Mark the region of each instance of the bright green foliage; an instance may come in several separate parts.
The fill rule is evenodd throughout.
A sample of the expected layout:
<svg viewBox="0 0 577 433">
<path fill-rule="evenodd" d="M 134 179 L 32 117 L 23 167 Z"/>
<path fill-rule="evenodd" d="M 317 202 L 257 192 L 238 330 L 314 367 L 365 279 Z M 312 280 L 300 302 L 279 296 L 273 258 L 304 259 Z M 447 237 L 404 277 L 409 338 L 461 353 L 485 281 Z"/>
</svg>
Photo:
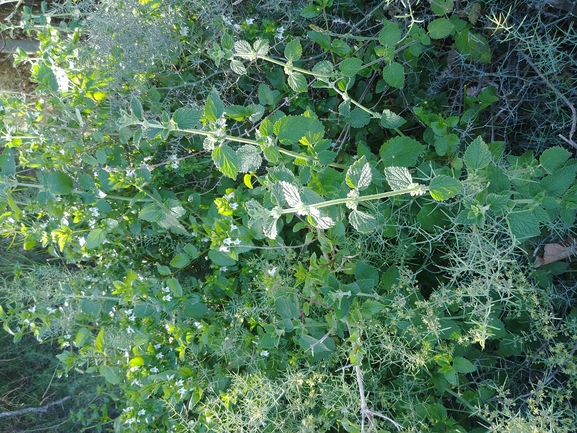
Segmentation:
<svg viewBox="0 0 577 433">
<path fill-rule="evenodd" d="M 443 0 L 415 4 L 356 2 L 241 2 L 238 13 L 222 9 L 222 2 L 150 1 L 94 3 L 83 20 L 57 30 L 46 19 L 48 11 L 23 16 L 23 26 L 39 25 L 40 53 L 30 61 L 38 99 L 34 105 L 14 96 L 1 96 L 0 231 L 12 248 L 55 259 L 48 263 L 17 258 L 1 264 L 0 321 L 15 342 L 31 334 L 58 347 L 59 376 L 78 373 L 100 378 L 100 401 L 90 412 L 74 409 L 75 430 L 138 432 L 375 432 L 379 431 L 448 432 L 528 431 L 528 426 L 568 433 L 576 423 L 577 376 L 573 361 L 577 331 L 571 258 L 575 255 L 574 226 L 577 207 L 577 162 L 562 141 L 536 152 L 515 147 L 492 121 L 508 90 L 497 80 L 493 58 L 506 58 L 480 23 L 481 7 Z M 129 44 L 148 27 L 158 38 L 159 53 L 142 37 L 149 58 Z M 93 23 L 119 15 L 108 45 Z M 100 43 L 108 59 L 91 60 L 97 48 L 88 42 Z M 535 247 L 540 267 L 531 268 Z M 459 77 L 478 70 L 475 80 Z M 77 2 L 62 2 L 61 12 Z"/>
</svg>

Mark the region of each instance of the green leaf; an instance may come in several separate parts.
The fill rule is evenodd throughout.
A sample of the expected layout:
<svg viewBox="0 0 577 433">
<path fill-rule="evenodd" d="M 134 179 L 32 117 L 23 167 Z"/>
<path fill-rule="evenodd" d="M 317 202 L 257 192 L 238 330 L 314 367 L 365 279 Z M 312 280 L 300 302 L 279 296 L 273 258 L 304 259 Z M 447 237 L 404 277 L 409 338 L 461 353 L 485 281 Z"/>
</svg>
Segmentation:
<svg viewBox="0 0 577 433">
<path fill-rule="evenodd" d="M 91 335 L 89 330 L 87 328 L 83 327 L 78 330 L 74 343 L 78 348 L 82 348 L 86 343 Z"/>
<path fill-rule="evenodd" d="M 401 89 L 404 87 L 405 80 L 405 76 L 404 69 L 402 65 L 396 62 L 392 62 L 384 68 L 383 73 L 383 77 L 387 84 L 394 88 Z"/>
<path fill-rule="evenodd" d="M 382 114 L 380 122 L 383 127 L 387 129 L 393 129 L 401 127 L 406 121 L 400 116 L 389 109 L 385 109 Z"/>
<path fill-rule="evenodd" d="M 137 356 L 130 359 L 129 364 L 132 367 L 140 367 L 145 365 L 145 361 L 144 360 L 141 356 Z"/>
<path fill-rule="evenodd" d="M 243 63 L 240 61 L 236 59 L 232 59 L 230 62 L 230 67 L 232 71 L 239 75 L 244 75 L 248 72 L 247 71 Z"/>
<path fill-rule="evenodd" d="M 181 269 L 185 267 L 190 263 L 190 259 L 188 255 L 184 253 L 178 253 L 178 254 L 174 256 L 170 262 L 170 266 L 175 267 L 173 268 Z"/>
<path fill-rule="evenodd" d="M 284 51 L 284 55 L 286 59 L 292 62 L 298 61 L 302 56 L 302 47 L 300 42 L 297 38 L 286 44 Z"/>
<path fill-rule="evenodd" d="M 175 278 L 168 278 L 166 282 L 167 286 L 170 290 L 171 293 L 176 297 L 180 298 L 183 294 L 183 290 L 181 285 L 179 281 Z"/>
<path fill-rule="evenodd" d="M 486 39 L 478 33 L 471 32 L 467 29 L 464 29 L 455 35 L 455 44 L 457 49 L 467 60 L 476 61 L 486 64 L 491 63 L 491 52 L 490 47 Z"/>
<path fill-rule="evenodd" d="M 347 185 L 351 188 L 355 188 L 361 191 L 367 188 L 371 184 L 372 180 L 372 173 L 370 165 L 366 160 L 364 155 L 349 167 L 346 174 L 346 181 Z"/>
<path fill-rule="evenodd" d="M 143 108 L 141 103 L 139 99 L 135 96 L 134 95 L 131 99 L 131 109 L 136 118 L 143 121 L 144 117 Z"/>
<path fill-rule="evenodd" d="M 453 32 L 455 28 L 452 22 L 447 18 L 437 18 L 429 23 L 428 30 L 429 34 L 432 39 L 442 39 L 448 37 Z"/>
<path fill-rule="evenodd" d="M 352 210 L 349 214 L 348 218 L 351 225 L 358 231 L 362 233 L 368 233 L 374 231 L 376 227 L 376 219 L 374 216 L 364 212 L 356 210 Z"/>
<path fill-rule="evenodd" d="M 0 157 L 0 167 L 4 173 L 4 174 L 9 175 L 14 175 L 16 166 L 15 160 L 15 156 L 13 148 L 5 148 Z"/>
<path fill-rule="evenodd" d="M 202 114 L 201 110 L 183 107 L 176 109 L 172 117 L 173 122 L 177 125 L 179 129 L 193 129 L 197 125 L 201 118 Z"/>
<path fill-rule="evenodd" d="M 390 167 L 385 167 L 384 172 L 386 179 L 393 191 L 408 189 L 413 184 L 411 175 L 408 169 L 404 167 L 398 167 L 392 166 Z"/>
<path fill-rule="evenodd" d="M 312 119 L 302 116 L 284 116 L 275 123 L 273 129 L 279 140 L 283 144 L 293 144 L 298 142 L 309 131 Z"/>
<path fill-rule="evenodd" d="M 314 4 L 310 4 L 307 6 L 301 11 L 300 16 L 304 17 L 305 18 L 314 18 L 318 16 L 321 13 L 322 9 L 318 6 Z"/>
<path fill-rule="evenodd" d="M 439 201 L 443 201 L 455 196 L 463 189 L 463 185 L 456 179 L 452 177 L 444 175 L 439 175 L 432 179 L 429 188 L 429 193 L 434 200 Z"/>
<path fill-rule="evenodd" d="M 550 174 L 561 168 L 570 157 L 571 153 L 565 149 L 559 146 L 555 146 L 548 149 L 544 151 L 539 159 L 540 165 Z"/>
<path fill-rule="evenodd" d="M 165 229 L 170 230 L 177 234 L 187 234 L 186 230 L 178 220 L 181 217 L 186 213 L 184 209 L 179 201 L 174 199 L 169 199 L 162 203 L 153 202 L 151 203 L 147 203 L 141 210 L 138 217 L 140 219 L 151 222 L 156 223 L 161 227 Z"/>
<path fill-rule="evenodd" d="M 90 231 L 86 239 L 86 245 L 85 245 L 87 249 L 93 249 L 99 246 L 106 240 L 107 234 L 106 230 L 98 228 Z"/>
<path fill-rule="evenodd" d="M 444 15 L 449 13 L 453 10 L 454 6 L 454 1 L 452 0 L 431 0 L 431 8 L 436 15 Z"/>
<path fill-rule="evenodd" d="M 331 51 L 340 56 L 344 56 L 348 55 L 351 50 L 351 48 L 347 43 L 342 40 L 338 39 L 334 39 L 331 44 Z"/>
<path fill-rule="evenodd" d="M 223 144 L 213 149 L 212 154 L 212 158 L 216 166 L 225 176 L 229 177 L 234 180 L 238 174 L 239 168 L 239 164 L 238 157 L 235 151 L 226 144 Z"/>
<path fill-rule="evenodd" d="M 234 48 L 236 55 L 237 55 L 242 58 L 246 58 L 250 59 L 254 58 L 254 55 L 252 47 L 247 41 L 241 40 L 242 41 L 238 41 L 234 42 Z"/>
<path fill-rule="evenodd" d="M 107 382 L 111 384 L 116 385 L 120 383 L 120 378 L 112 368 L 105 365 L 101 365 L 99 369 L 100 374 L 104 377 Z"/>
<path fill-rule="evenodd" d="M 490 164 L 492 160 L 490 151 L 487 145 L 479 135 L 467 148 L 463 156 L 463 159 L 468 169 L 473 171 L 485 168 Z"/>
<path fill-rule="evenodd" d="M 51 173 L 46 177 L 46 182 L 48 186 L 49 191 L 56 195 L 66 195 L 70 194 L 73 190 L 73 182 L 71 178 L 67 174 L 63 172 L 57 172 Z"/>
<path fill-rule="evenodd" d="M 288 206 L 294 208 L 298 208 L 303 205 L 300 194 L 297 187 L 289 182 L 283 181 L 279 181 L 278 184 L 281 187 L 284 200 L 287 202 Z"/>
<path fill-rule="evenodd" d="M 554 174 L 544 177 L 539 183 L 551 196 L 560 197 L 568 190 L 575 180 L 576 175 L 577 165 L 570 165 L 557 170 Z"/>
<path fill-rule="evenodd" d="M 38 65 L 37 74 L 37 78 L 40 83 L 48 90 L 52 92 L 57 92 L 59 88 L 58 83 L 56 76 L 50 67 L 44 62 L 40 62 Z"/>
<path fill-rule="evenodd" d="M 329 347 L 319 340 L 309 335 L 302 335 L 299 341 L 300 346 L 308 350 L 309 350 L 315 354 L 324 353 L 328 353 L 332 351 Z"/>
<path fill-rule="evenodd" d="M 530 210 L 525 210 L 523 211 L 511 213 L 507 215 L 507 221 L 512 234 L 516 237 L 519 242 L 529 238 L 539 236 L 540 234 L 539 221 Z"/>
<path fill-rule="evenodd" d="M 226 32 L 222 34 L 221 39 L 221 44 L 223 49 L 228 50 L 232 50 L 234 47 L 234 41 L 232 37 L 227 33 Z"/>
<path fill-rule="evenodd" d="M 327 81 L 332 76 L 334 69 L 334 67 L 332 63 L 328 61 L 320 61 L 314 65 L 312 71 L 316 74 L 320 75 L 321 76 L 316 78 L 322 80 Z"/>
<path fill-rule="evenodd" d="M 458 373 L 471 373 L 477 371 L 477 367 L 470 362 L 470 361 L 465 358 L 457 356 L 456 355 L 453 359 L 453 364 L 452 366 L 454 370 Z"/>
<path fill-rule="evenodd" d="M 254 53 L 258 56 L 267 56 L 268 53 L 270 48 L 268 41 L 263 39 L 257 39 L 253 44 Z"/>
<path fill-rule="evenodd" d="M 306 92 L 308 88 L 308 84 L 305 77 L 302 73 L 298 72 L 292 72 L 288 77 L 288 83 L 291 88 L 296 92 Z"/>
<path fill-rule="evenodd" d="M 339 68 L 342 74 L 346 77 L 354 77 L 362 67 L 363 63 L 361 59 L 357 58 L 346 58 L 340 63 Z"/>
<path fill-rule="evenodd" d="M 251 145 L 242 145 L 236 152 L 238 159 L 238 171 L 242 173 L 247 173 L 256 171 L 261 166 L 262 162 L 262 158 L 259 150 L 255 146 Z"/>
<path fill-rule="evenodd" d="M 208 307 L 204 303 L 200 302 L 200 297 L 194 295 L 184 303 L 183 315 L 188 318 L 199 319 L 203 316 L 208 312 Z"/>
<path fill-rule="evenodd" d="M 381 147 L 380 151 L 380 155 L 385 166 L 410 167 L 414 166 L 422 153 L 424 152 L 425 147 L 415 140 L 409 137 L 403 136 L 405 137 L 396 137 L 390 140 Z"/>
<path fill-rule="evenodd" d="M 392 47 L 400 41 L 401 37 L 401 30 L 398 23 L 389 21 L 384 21 L 383 28 L 379 34 L 379 43 L 383 45 L 388 47 Z"/>
<path fill-rule="evenodd" d="M 102 353 L 104 352 L 105 342 L 105 329 L 103 326 L 97 335 L 95 341 L 95 347 L 97 352 Z"/>
<path fill-rule="evenodd" d="M 299 306 L 297 301 L 293 296 L 292 298 L 286 297 L 282 297 L 275 300 L 275 307 L 277 312 L 282 319 L 294 319 L 299 317 L 300 313 Z"/>
<path fill-rule="evenodd" d="M 261 83 L 258 88 L 258 96 L 260 104 L 265 105 L 271 105 L 269 106 L 275 105 L 277 99 L 280 94 L 280 92 L 276 90 L 272 91 L 265 83 Z"/>
<path fill-rule="evenodd" d="M 371 121 L 371 116 L 366 111 L 359 108 L 357 108 L 350 112 L 350 115 L 345 119 L 349 125 L 354 128 L 360 128 L 365 126 Z"/>
<path fill-rule="evenodd" d="M 224 106 L 218 94 L 214 90 L 207 99 L 204 111 L 204 115 L 210 122 L 215 122 L 223 115 L 224 111 Z"/>
</svg>

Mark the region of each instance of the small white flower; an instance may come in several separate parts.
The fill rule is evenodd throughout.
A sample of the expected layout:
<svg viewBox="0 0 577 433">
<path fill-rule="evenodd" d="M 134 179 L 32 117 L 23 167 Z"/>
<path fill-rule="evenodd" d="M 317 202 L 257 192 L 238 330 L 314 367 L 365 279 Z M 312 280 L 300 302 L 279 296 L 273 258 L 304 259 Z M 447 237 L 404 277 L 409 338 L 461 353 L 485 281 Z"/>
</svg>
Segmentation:
<svg viewBox="0 0 577 433">
<path fill-rule="evenodd" d="M 68 342 L 64 342 L 62 345 L 63 348 L 66 348 L 70 346 L 70 343 Z"/>
<path fill-rule="evenodd" d="M 236 210 L 238 208 L 238 204 L 236 203 L 230 203 L 230 207 L 232 210 Z"/>
<path fill-rule="evenodd" d="M 233 243 L 236 246 L 240 245 L 242 243 L 240 239 L 239 240 L 238 238 L 234 240 Z"/>
<path fill-rule="evenodd" d="M 142 416 L 146 414 L 146 413 L 145 409 L 141 409 L 138 413 L 139 416 Z"/>
<path fill-rule="evenodd" d="M 226 266 L 222 266 L 220 269 L 221 272 L 226 272 L 228 270 Z"/>
<path fill-rule="evenodd" d="M 277 268 L 278 267 L 274 267 L 271 269 L 267 270 L 267 272 L 271 277 L 275 275 Z"/>
<path fill-rule="evenodd" d="M 232 224 L 231 223 L 230 228 L 231 233 L 233 230 L 237 230 L 238 228 L 236 225 Z"/>
<path fill-rule="evenodd" d="M 185 388 L 183 387 L 179 389 L 178 392 L 180 395 L 184 395 L 186 392 Z"/>
<path fill-rule="evenodd" d="M 80 237 L 78 240 L 80 246 L 84 246 L 86 243 L 86 238 L 84 237 Z"/>
<path fill-rule="evenodd" d="M 28 309 L 29 312 L 34 313 L 36 310 L 36 306 L 34 306 Z"/>
<path fill-rule="evenodd" d="M 178 387 L 182 387 L 183 385 L 183 380 L 181 380 L 183 379 L 179 380 L 174 384 Z"/>
<path fill-rule="evenodd" d="M 161 359 L 165 356 L 164 355 L 163 353 L 158 353 L 156 356 L 156 358 L 160 360 Z"/>
<path fill-rule="evenodd" d="M 57 311 L 56 309 L 51 307 L 47 307 L 47 311 L 49 314 L 53 314 Z"/>
<path fill-rule="evenodd" d="M 154 349 L 157 350 L 162 346 L 160 343 L 158 343 L 154 345 Z"/>
<path fill-rule="evenodd" d="M 266 350 L 262 350 L 264 351 L 261 351 L 260 355 L 264 357 L 268 357 L 269 356 L 269 352 Z"/>
<path fill-rule="evenodd" d="M 92 207 L 89 209 L 92 215 L 92 216 L 97 217 L 101 214 L 100 213 L 99 211 L 96 207 Z"/>
<path fill-rule="evenodd" d="M 134 322 L 136 318 L 134 314 L 133 313 L 130 317 L 129 315 L 129 320 L 133 322 Z"/>
<path fill-rule="evenodd" d="M 246 24 L 248 25 L 252 25 L 254 23 L 254 19 L 252 18 L 248 18 L 250 19 L 246 19 Z"/>
<path fill-rule="evenodd" d="M 179 167 L 178 162 L 175 162 L 171 164 L 171 167 L 176 170 Z"/>
<path fill-rule="evenodd" d="M 285 30 L 284 26 L 280 26 L 277 30 L 275 37 L 282 40 L 284 37 L 283 35 Z"/>
<path fill-rule="evenodd" d="M 170 294 L 166 295 L 162 298 L 162 299 L 167 302 L 169 302 L 173 299 L 172 298 Z"/>
<path fill-rule="evenodd" d="M 135 333 L 134 329 L 129 325 L 126 330 L 128 334 L 132 334 Z"/>
<path fill-rule="evenodd" d="M 164 287 L 163 286 L 162 291 L 166 293 L 170 292 L 170 288 L 166 287 Z"/>
<path fill-rule="evenodd" d="M 219 248 L 220 253 L 221 252 L 226 252 L 226 253 L 230 252 L 230 248 L 228 246 L 224 246 L 224 245 Z"/>
<path fill-rule="evenodd" d="M 184 37 L 188 36 L 189 32 L 189 28 L 185 26 L 180 29 L 180 35 Z"/>
<path fill-rule="evenodd" d="M 154 367 L 150 369 L 150 372 L 153 373 L 158 373 L 159 371 L 157 367 Z"/>
<path fill-rule="evenodd" d="M 230 246 L 232 242 L 232 240 L 229 236 L 229 238 L 224 239 L 223 242 L 225 245 Z"/>
</svg>

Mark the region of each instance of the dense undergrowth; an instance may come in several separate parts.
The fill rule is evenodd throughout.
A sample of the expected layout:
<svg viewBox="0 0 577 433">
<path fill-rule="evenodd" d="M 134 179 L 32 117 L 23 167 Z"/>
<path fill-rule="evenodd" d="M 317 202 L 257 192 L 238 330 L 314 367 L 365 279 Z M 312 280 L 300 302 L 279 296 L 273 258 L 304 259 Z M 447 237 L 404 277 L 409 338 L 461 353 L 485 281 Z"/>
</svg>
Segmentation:
<svg viewBox="0 0 577 433">
<path fill-rule="evenodd" d="M 17 52 L 15 62 L 29 64 L 36 89 L 34 95 L 1 95 L 0 230 L 2 241 L 0 319 L 16 345 L 30 358 L 30 375 L 38 374 L 37 387 L 21 386 L 22 370 L 0 364 L 7 387 L 0 387 L 0 431 L 245 432 L 572 432 L 577 422 L 577 314 L 573 271 L 575 211 L 577 207 L 576 110 L 575 12 L 562 2 L 468 1 L 240 1 L 223 9 L 222 2 L 192 0 L 60 1 L 35 11 L 23 7 L 19 23 L 2 24 L 6 33 L 17 28 L 36 36 L 42 44 L 36 57 Z M 12 413 L 24 406 L 38 407 L 65 399 L 45 412 Z"/>
</svg>

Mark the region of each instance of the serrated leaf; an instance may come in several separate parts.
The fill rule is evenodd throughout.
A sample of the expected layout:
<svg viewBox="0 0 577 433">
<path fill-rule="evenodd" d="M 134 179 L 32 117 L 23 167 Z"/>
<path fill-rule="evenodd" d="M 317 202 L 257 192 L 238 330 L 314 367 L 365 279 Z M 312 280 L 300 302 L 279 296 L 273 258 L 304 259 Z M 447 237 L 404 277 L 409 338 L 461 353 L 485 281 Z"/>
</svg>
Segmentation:
<svg viewBox="0 0 577 433">
<path fill-rule="evenodd" d="M 384 172 L 386 179 L 393 191 L 408 189 L 412 184 L 412 177 L 408 169 L 404 167 L 398 167 L 392 166 L 390 167 L 385 167 Z"/>
<path fill-rule="evenodd" d="M 468 60 L 475 61 L 486 64 L 491 63 L 491 50 L 486 38 L 477 33 L 469 31 L 466 27 L 455 35 L 455 45 L 460 54 Z"/>
<path fill-rule="evenodd" d="M 439 18 L 434 20 L 429 23 L 428 28 L 429 36 L 433 39 L 442 39 L 448 37 L 453 32 L 455 28 L 452 22 L 447 18 Z"/>
<path fill-rule="evenodd" d="M 554 173 L 543 178 L 539 183 L 551 196 L 561 197 L 569 188 L 575 180 L 577 167 L 576 165 L 569 165 L 559 169 Z"/>
<path fill-rule="evenodd" d="M 239 168 L 239 164 L 238 157 L 235 151 L 226 144 L 223 144 L 213 149 L 212 154 L 212 158 L 216 166 L 225 176 L 229 177 L 234 180 L 238 174 Z"/>
<path fill-rule="evenodd" d="M 425 147 L 415 140 L 409 137 L 404 136 L 402 137 L 396 137 L 390 140 L 381 147 L 380 151 L 380 155 L 385 166 L 392 166 L 411 167 L 415 165 L 420 156 L 424 152 Z"/>
<path fill-rule="evenodd" d="M 256 123 L 257 122 L 261 119 L 264 114 L 264 108 L 262 105 L 258 104 L 251 104 L 251 105 L 247 107 L 249 112 L 249 119 L 252 123 Z"/>
<path fill-rule="evenodd" d="M 105 241 L 107 236 L 107 232 L 103 229 L 98 228 L 90 231 L 86 239 L 86 245 L 85 245 L 87 249 L 93 249 L 101 245 Z"/>
<path fill-rule="evenodd" d="M 519 242 L 520 241 L 533 237 L 540 236 L 539 221 L 530 210 L 523 210 L 525 211 L 516 212 L 508 214 L 506 218 L 511 232 Z"/>
<path fill-rule="evenodd" d="M 382 114 L 380 122 L 383 127 L 387 129 L 393 129 L 401 127 L 406 121 L 400 116 L 389 109 L 385 109 Z"/>
<path fill-rule="evenodd" d="M 453 364 L 452 366 L 454 370 L 458 373 L 471 373 L 477 371 L 477 367 L 470 362 L 470 361 L 465 358 L 457 356 L 456 355 L 453 359 Z"/>
<path fill-rule="evenodd" d="M 275 308 L 277 312 L 282 319 L 294 319 L 299 317 L 300 313 L 298 302 L 295 298 L 282 297 L 275 300 Z"/>
<path fill-rule="evenodd" d="M 255 146 L 251 145 L 242 145 L 236 152 L 238 159 L 238 171 L 242 173 L 254 172 L 261 166 L 262 162 L 262 158 L 259 150 Z"/>
<path fill-rule="evenodd" d="M 311 207 L 309 210 L 309 221 L 313 223 L 317 228 L 325 230 L 330 228 L 334 226 L 336 222 L 333 219 L 321 212 L 321 210 L 315 207 Z"/>
<path fill-rule="evenodd" d="M 202 114 L 201 110 L 183 107 L 176 109 L 173 114 L 172 119 L 179 129 L 193 129 L 197 125 L 201 118 Z"/>
<path fill-rule="evenodd" d="M 371 121 L 371 117 L 366 111 L 359 108 L 357 108 L 350 112 L 350 115 L 345 119 L 349 125 L 354 128 L 360 128 L 365 126 Z"/>
<path fill-rule="evenodd" d="M 234 49 L 237 56 L 244 58 L 252 58 L 254 57 L 253 50 L 251 46 L 247 41 L 241 40 L 242 41 L 238 41 L 234 42 Z"/>
<path fill-rule="evenodd" d="M 312 70 L 315 74 L 320 75 L 320 77 L 316 77 L 321 80 L 326 81 L 332 76 L 334 69 L 334 67 L 332 63 L 328 61 L 320 61 L 314 65 Z"/>
<path fill-rule="evenodd" d="M 137 119 L 142 120 L 144 119 L 143 107 L 140 101 L 136 96 L 132 96 L 130 106 L 131 104 L 131 108 L 132 112 Z"/>
<path fill-rule="evenodd" d="M 293 144 L 298 142 L 303 137 L 304 137 L 309 130 L 311 123 L 313 119 L 302 116 L 284 116 L 275 123 L 273 129 L 279 140 L 283 144 Z"/>
<path fill-rule="evenodd" d="M 389 21 L 384 21 L 383 28 L 379 34 L 379 43 L 385 46 L 392 47 L 400 41 L 401 37 L 401 30 L 398 23 Z"/>
<path fill-rule="evenodd" d="M 341 73 L 346 77 L 354 77 L 359 71 L 362 67 L 363 63 L 361 59 L 352 57 L 354 58 L 347 58 L 342 61 L 339 66 Z"/>
<path fill-rule="evenodd" d="M 270 48 L 268 41 L 263 39 L 257 39 L 253 44 L 254 53 L 258 56 L 267 56 L 268 53 Z"/>
<path fill-rule="evenodd" d="M 383 69 L 383 78 L 389 86 L 399 89 L 403 89 L 405 81 L 405 76 L 404 69 L 402 65 L 396 62 L 392 62 Z"/>
<path fill-rule="evenodd" d="M 559 146 L 555 146 L 544 151 L 539 159 L 540 165 L 550 174 L 561 168 L 570 157 L 571 153 L 565 149 Z"/>
<path fill-rule="evenodd" d="M 49 191 L 56 195 L 67 195 L 71 193 L 73 189 L 73 182 L 71 178 L 66 173 L 62 172 L 49 173 L 46 177 L 46 181 Z"/>
<path fill-rule="evenodd" d="M 485 168 L 491 163 L 491 153 L 487 145 L 479 135 L 467 148 L 463 156 L 463 159 L 468 169 L 473 171 Z"/>
<path fill-rule="evenodd" d="M 288 182 L 284 181 L 277 182 L 281 186 L 284 199 L 290 207 L 295 208 L 301 207 L 303 205 L 300 194 L 296 186 Z"/>
<path fill-rule="evenodd" d="M 204 111 L 204 114 L 207 119 L 212 122 L 216 122 L 224 113 L 224 106 L 222 101 L 217 93 L 213 91 L 207 99 Z"/>
<path fill-rule="evenodd" d="M 222 34 L 221 39 L 221 44 L 223 49 L 228 50 L 232 50 L 234 47 L 234 42 L 233 38 L 226 32 Z"/>
<path fill-rule="evenodd" d="M 376 227 L 376 219 L 374 216 L 364 212 L 356 210 L 352 210 L 349 214 L 349 221 L 352 226 L 358 231 L 362 233 L 367 233 L 373 231 Z"/>
<path fill-rule="evenodd" d="M 308 88 L 307 80 L 303 74 L 299 72 L 292 72 L 288 77 L 287 81 L 290 87 L 296 92 L 306 92 Z"/>
<path fill-rule="evenodd" d="M 454 1 L 452 0 L 431 0 L 431 8 L 436 15 L 445 15 L 449 13 L 453 10 L 454 6 Z"/>
<path fill-rule="evenodd" d="M 247 71 L 244 65 L 241 61 L 236 59 L 232 59 L 230 62 L 230 66 L 231 70 L 239 75 L 244 75 L 248 72 Z"/>
<path fill-rule="evenodd" d="M 297 61 L 301 58 L 302 54 L 302 47 L 300 42 L 297 38 L 286 44 L 284 51 L 284 55 L 286 59 L 293 62 Z"/>
<path fill-rule="evenodd" d="M 456 179 L 452 177 L 444 175 L 440 175 L 433 178 L 429 186 L 429 193 L 434 200 L 439 201 L 443 201 L 455 196 L 463 189 L 463 185 Z"/>
<path fill-rule="evenodd" d="M 372 173 L 370 165 L 366 160 L 366 158 L 364 155 L 348 168 L 346 175 L 346 182 L 349 187 L 354 189 L 355 188 L 361 191 L 367 188 L 371 184 L 372 180 Z"/>
</svg>

